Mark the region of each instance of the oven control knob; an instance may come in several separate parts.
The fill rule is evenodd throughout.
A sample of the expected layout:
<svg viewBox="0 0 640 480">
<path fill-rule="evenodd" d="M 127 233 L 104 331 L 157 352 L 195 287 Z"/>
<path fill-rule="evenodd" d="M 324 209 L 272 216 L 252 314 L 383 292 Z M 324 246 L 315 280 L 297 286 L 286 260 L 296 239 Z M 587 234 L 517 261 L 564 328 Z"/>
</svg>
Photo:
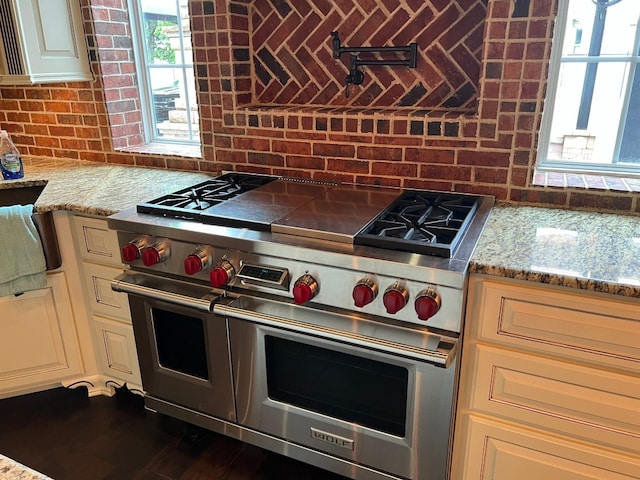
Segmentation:
<svg viewBox="0 0 640 480">
<path fill-rule="evenodd" d="M 130 263 L 137 260 L 141 257 L 141 251 L 146 247 L 149 242 L 149 238 L 145 236 L 143 237 L 139 237 L 132 240 L 121 249 L 121 255 L 124 263 Z"/>
<path fill-rule="evenodd" d="M 159 241 L 153 243 L 147 247 L 142 251 L 142 256 L 143 264 L 148 267 L 155 265 L 164 261 L 168 258 L 170 254 L 168 245 L 164 242 Z"/>
<path fill-rule="evenodd" d="M 406 289 L 400 285 L 396 283 L 388 287 L 385 291 L 383 298 L 383 303 L 386 309 L 387 313 L 394 314 L 401 310 L 406 304 L 408 300 L 408 293 Z"/>
<path fill-rule="evenodd" d="M 306 274 L 297 279 L 293 287 L 293 294 L 295 303 L 299 304 L 303 304 L 309 301 L 318 293 L 319 287 L 318 283 L 310 274 Z"/>
<path fill-rule="evenodd" d="M 187 256 L 184 261 L 184 266 L 185 272 L 189 275 L 193 275 L 209 267 L 211 263 L 211 248 L 206 246 L 202 246 L 197 248 L 194 252 Z"/>
<path fill-rule="evenodd" d="M 211 270 L 210 275 L 210 283 L 214 288 L 218 288 L 223 286 L 233 279 L 235 273 L 235 269 L 231 263 L 227 260 L 222 260 L 216 267 Z"/>
<path fill-rule="evenodd" d="M 441 298 L 435 290 L 429 288 L 420 292 L 415 299 L 414 306 L 420 320 L 428 320 L 432 317 L 439 311 L 441 304 Z"/>
<path fill-rule="evenodd" d="M 365 279 L 360 281 L 354 286 L 352 294 L 353 299 L 356 307 L 363 307 L 373 301 L 377 295 L 377 286 L 371 279 Z"/>
</svg>

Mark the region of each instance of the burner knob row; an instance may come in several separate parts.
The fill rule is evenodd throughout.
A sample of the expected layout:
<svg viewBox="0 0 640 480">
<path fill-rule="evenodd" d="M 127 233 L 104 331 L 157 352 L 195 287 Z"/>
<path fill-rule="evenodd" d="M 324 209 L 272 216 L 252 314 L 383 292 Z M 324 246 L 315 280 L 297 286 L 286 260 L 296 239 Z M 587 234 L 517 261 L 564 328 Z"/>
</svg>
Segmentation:
<svg viewBox="0 0 640 480">
<path fill-rule="evenodd" d="M 150 237 L 142 236 L 135 239 L 131 241 L 126 245 L 122 247 L 121 252 L 122 258 L 124 263 L 130 263 L 141 258 L 142 251 L 144 250 L 151 241 Z"/>
<path fill-rule="evenodd" d="M 424 321 L 428 320 L 438 312 L 441 306 L 441 300 L 439 295 L 433 288 L 427 288 L 418 293 L 414 302 L 414 307 L 419 319 Z M 387 312 L 392 315 L 397 313 L 405 307 L 409 300 L 409 293 L 400 283 L 396 282 L 388 287 L 383 294 L 383 304 Z M 377 285 L 372 280 L 367 278 L 360 281 L 356 284 L 353 290 L 352 295 L 355 306 L 361 308 L 373 301 L 377 295 Z"/>
</svg>

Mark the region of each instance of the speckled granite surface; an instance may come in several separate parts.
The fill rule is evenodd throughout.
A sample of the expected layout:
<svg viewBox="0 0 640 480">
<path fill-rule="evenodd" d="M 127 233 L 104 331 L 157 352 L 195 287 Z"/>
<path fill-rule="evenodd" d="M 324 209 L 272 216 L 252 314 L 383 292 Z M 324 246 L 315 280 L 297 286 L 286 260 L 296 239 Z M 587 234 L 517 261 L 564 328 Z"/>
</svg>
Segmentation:
<svg viewBox="0 0 640 480">
<path fill-rule="evenodd" d="M 25 177 L 18 180 L 0 181 L 0 189 L 21 186 L 47 185 L 35 206 L 38 211 L 64 210 L 97 215 L 109 215 L 140 202 L 160 196 L 194 184 L 211 177 L 206 174 L 194 172 L 180 172 L 176 171 L 60 160 L 43 161 L 25 161 Z"/>
<path fill-rule="evenodd" d="M 52 478 L 35 471 L 11 459 L 0 454 L 0 479 L 5 480 L 50 480 Z"/>
<path fill-rule="evenodd" d="M 492 211 L 472 259 L 470 270 L 474 272 L 593 291 L 640 298 L 640 217 L 523 206 L 497 205 Z"/>
</svg>

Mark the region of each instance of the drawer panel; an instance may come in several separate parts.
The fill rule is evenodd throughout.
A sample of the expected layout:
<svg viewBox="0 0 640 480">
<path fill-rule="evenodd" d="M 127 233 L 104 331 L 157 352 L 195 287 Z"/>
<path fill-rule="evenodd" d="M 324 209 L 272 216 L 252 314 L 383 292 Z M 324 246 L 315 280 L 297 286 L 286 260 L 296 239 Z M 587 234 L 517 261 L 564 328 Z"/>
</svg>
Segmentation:
<svg viewBox="0 0 640 480">
<path fill-rule="evenodd" d="M 473 372 L 466 372 L 471 375 L 473 385 L 467 392 L 470 409 L 540 428 L 629 450 L 640 454 L 640 377 L 622 374 L 486 346 L 474 344 L 466 352 L 473 361 Z"/>
<path fill-rule="evenodd" d="M 126 294 L 119 292 L 114 292 L 111 288 L 110 283 L 113 278 L 122 273 L 121 269 L 88 263 L 83 263 L 84 281 L 87 288 L 88 301 L 93 312 L 122 319 L 130 322 L 130 315 L 128 299 Z"/>
<path fill-rule="evenodd" d="M 506 423 L 492 421 L 475 415 L 465 415 L 461 422 L 461 429 L 465 434 L 464 438 L 455 440 L 467 445 L 466 455 L 463 459 L 456 457 L 457 450 L 453 459 L 452 480 L 511 480 L 515 479 L 584 480 L 625 480 L 640 479 L 640 459 L 636 456 L 629 456 L 600 449 L 593 445 L 581 443 L 574 443 L 560 436 L 548 436 L 538 431 L 521 429 Z"/>
<path fill-rule="evenodd" d="M 126 382 L 135 386 L 141 386 L 141 379 L 132 326 L 98 316 L 94 316 L 93 321 L 96 340 L 97 359 L 101 372 L 109 377 Z"/>
<path fill-rule="evenodd" d="M 121 264 L 120 251 L 116 232 L 108 229 L 106 220 L 102 219 L 78 216 L 73 216 L 74 232 L 80 253 L 81 257 L 86 260 L 117 266 Z"/>
<path fill-rule="evenodd" d="M 486 280 L 478 287 L 481 305 L 479 312 L 481 318 L 471 320 L 479 322 L 477 337 L 482 340 L 529 350 L 554 354 L 568 358 L 624 368 L 640 374 L 640 300 L 621 298 L 618 302 L 581 293 L 567 294 L 551 287 L 545 288 L 507 284 Z"/>
</svg>

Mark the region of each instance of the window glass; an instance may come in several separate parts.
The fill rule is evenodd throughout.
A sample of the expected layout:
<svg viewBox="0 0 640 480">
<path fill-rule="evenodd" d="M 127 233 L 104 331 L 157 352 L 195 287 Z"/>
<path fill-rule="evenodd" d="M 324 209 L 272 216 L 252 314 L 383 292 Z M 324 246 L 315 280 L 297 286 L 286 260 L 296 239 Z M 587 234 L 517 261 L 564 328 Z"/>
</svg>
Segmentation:
<svg viewBox="0 0 640 480">
<path fill-rule="evenodd" d="M 141 96 L 147 141 L 199 144 L 199 130 L 191 38 L 188 11 L 188 0 L 130 0 L 132 15 L 132 27 L 137 54 L 136 61 L 138 68 Z"/>
<path fill-rule="evenodd" d="M 638 20 L 640 16 L 640 2 L 636 0 L 560 0 L 553 49 L 548 92 L 540 137 L 538 166 L 567 168 L 572 170 L 640 173 L 640 136 L 631 132 L 637 127 L 640 116 L 640 72 L 636 76 L 636 67 L 640 58 Z"/>
</svg>

